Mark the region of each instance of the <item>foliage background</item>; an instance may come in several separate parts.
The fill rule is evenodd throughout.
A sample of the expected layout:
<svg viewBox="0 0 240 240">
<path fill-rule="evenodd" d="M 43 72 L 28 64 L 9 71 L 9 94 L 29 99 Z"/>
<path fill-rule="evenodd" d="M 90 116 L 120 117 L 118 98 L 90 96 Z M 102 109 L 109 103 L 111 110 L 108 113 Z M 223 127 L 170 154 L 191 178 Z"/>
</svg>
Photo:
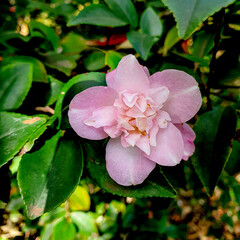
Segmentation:
<svg viewBox="0 0 240 240">
<path fill-rule="evenodd" d="M 189 0 L 133 0 L 101 0 L 61 0 L 32 1 L 24 0 L 3 0 L 0 4 L 1 13 L 0 40 L 0 179 L 0 239 L 176 239 L 240 239 L 239 209 L 240 199 L 240 162 L 240 105 L 239 34 L 240 2 L 232 0 L 193 1 Z M 87 141 L 78 137 L 70 127 L 67 117 L 68 104 L 75 94 L 91 86 L 105 85 L 105 73 L 116 68 L 121 58 L 130 53 L 135 54 L 141 64 L 147 66 L 152 73 L 166 69 L 177 69 L 185 71 L 195 77 L 199 84 L 203 98 L 203 104 L 197 116 L 189 122 L 198 136 L 195 141 L 196 151 L 190 160 L 172 168 L 163 167 L 155 170 L 144 184 L 136 187 L 123 188 L 110 179 L 105 168 L 104 152 L 106 141 Z"/>
</svg>

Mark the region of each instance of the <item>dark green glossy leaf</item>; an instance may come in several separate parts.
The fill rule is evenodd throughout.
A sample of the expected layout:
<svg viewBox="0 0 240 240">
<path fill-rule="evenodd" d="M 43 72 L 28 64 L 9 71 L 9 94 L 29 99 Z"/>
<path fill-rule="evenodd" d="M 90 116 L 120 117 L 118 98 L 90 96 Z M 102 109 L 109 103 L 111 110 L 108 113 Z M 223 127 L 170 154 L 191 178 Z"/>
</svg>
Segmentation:
<svg viewBox="0 0 240 240">
<path fill-rule="evenodd" d="M 48 100 L 46 105 L 48 106 L 53 104 L 57 99 L 61 92 L 61 90 L 64 85 L 64 83 L 60 81 L 49 75 L 48 78 L 50 82 L 50 91 L 48 95 Z"/>
<path fill-rule="evenodd" d="M 163 29 L 163 27 L 159 17 L 151 7 L 148 7 L 143 13 L 141 17 L 140 23 L 140 27 L 143 33 L 147 34 L 151 36 L 161 36 Z"/>
<path fill-rule="evenodd" d="M 33 65 L 29 63 L 16 62 L 14 63 L 8 64 L 0 68 L 0 110 L 14 110 L 21 106 L 29 91 L 32 83 L 33 71 Z"/>
<path fill-rule="evenodd" d="M 170 10 L 173 14 L 177 23 L 178 32 L 180 37 L 180 38 L 187 39 L 197 28 L 201 23 L 207 19 L 207 17 L 212 15 L 216 12 L 220 10 L 222 8 L 227 6 L 235 1 L 236 0 L 199 0 L 195 1 L 191 0 L 185 0 L 181 1 L 177 0 L 163 0 L 163 2 Z"/>
<path fill-rule="evenodd" d="M 46 118 L 35 117 L 31 117 L 24 115 L 14 113 L 2 112 L 0 114 L 0 153 L 1 151 L 0 158 L 0 166 L 4 164 L 13 158 L 21 149 L 24 145 L 36 131 L 40 127 L 46 122 Z"/>
<path fill-rule="evenodd" d="M 78 15 L 70 20 L 67 25 L 72 26 L 80 24 L 87 24 L 101 26 L 109 26 L 113 27 L 124 26 L 128 24 L 129 23 L 117 17 L 107 6 L 100 4 L 93 4 L 89 6 L 80 11 Z"/>
<path fill-rule="evenodd" d="M 47 74 L 46 70 L 42 62 L 35 58 L 27 56 L 19 56 L 15 55 L 14 57 L 9 57 L 4 59 L 3 64 L 8 64 L 20 62 L 21 63 L 25 63 L 32 64 L 33 68 L 33 74 L 32 76 L 33 82 L 41 82 L 48 83 Z"/>
<path fill-rule="evenodd" d="M 220 175 L 227 162 L 228 159 L 231 152 L 231 141 L 235 133 L 236 125 L 236 117 L 234 109 L 230 107 L 217 107 L 211 111 L 207 112 L 199 117 L 194 127 L 194 130 L 196 134 L 195 146 L 196 148 L 194 155 L 191 157 L 194 168 L 200 179 L 202 183 L 206 189 L 208 194 L 211 195 L 218 181 Z"/>
<path fill-rule="evenodd" d="M 145 60 L 148 58 L 148 55 L 154 43 L 154 38 L 146 34 L 134 31 L 131 31 L 127 33 L 127 37 L 132 46 L 136 51 L 138 53 L 139 53 L 142 59 Z"/>
<path fill-rule="evenodd" d="M 74 240 L 75 238 L 76 233 L 76 229 L 73 223 L 69 222 L 68 222 L 66 218 L 62 218 L 54 227 L 51 239 L 54 240 Z"/>
<path fill-rule="evenodd" d="M 239 172 L 240 172 L 240 160 L 239 162 L 240 154 L 240 142 L 236 140 L 235 139 L 232 143 L 232 151 L 228 161 L 225 169 L 229 174 L 233 175 Z"/>
<path fill-rule="evenodd" d="M 85 144 L 87 155 L 86 162 L 86 166 L 93 180 L 103 189 L 111 193 L 126 197 L 135 197 L 139 198 L 146 197 L 164 197 L 173 198 L 176 196 L 175 191 L 169 183 L 168 181 L 162 173 L 156 169 L 157 174 L 153 177 L 154 173 L 149 177 L 141 184 L 136 186 L 125 187 L 118 184 L 113 180 L 111 178 L 108 173 L 106 169 L 106 163 L 104 158 L 104 153 L 101 153 L 99 149 L 103 149 L 104 146 L 96 146 L 94 147 L 87 143 Z"/>
<path fill-rule="evenodd" d="M 27 211 L 29 218 L 33 219 L 41 215 L 45 212 L 51 211 L 62 203 L 71 195 L 78 183 L 82 173 L 83 164 L 83 160 L 81 146 L 79 142 L 66 136 L 62 138 L 63 133 L 60 131 L 49 140 L 46 141 L 42 148 L 35 152 L 24 155 L 20 163 L 18 174 L 18 181 L 20 189 Z"/>
<path fill-rule="evenodd" d="M 124 20 L 125 21 L 130 23 L 134 28 L 137 27 L 138 23 L 138 17 L 137 12 L 134 5 L 131 0 L 105 0 L 105 1 L 109 7 L 119 18 Z"/>
<path fill-rule="evenodd" d="M 88 56 L 84 61 L 84 65 L 87 70 L 90 71 L 95 71 L 101 69 L 105 67 L 105 54 L 102 52 L 94 52 L 89 55 Z"/>
</svg>

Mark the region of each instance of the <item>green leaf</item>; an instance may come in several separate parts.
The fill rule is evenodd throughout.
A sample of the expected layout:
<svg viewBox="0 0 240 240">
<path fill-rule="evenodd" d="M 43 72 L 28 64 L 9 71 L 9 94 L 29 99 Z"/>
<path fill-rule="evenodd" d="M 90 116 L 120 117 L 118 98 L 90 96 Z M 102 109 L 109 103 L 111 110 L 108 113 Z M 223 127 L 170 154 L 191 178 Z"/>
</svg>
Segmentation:
<svg viewBox="0 0 240 240">
<path fill-rule="evenodd" d="M 73 211 L 88 211 L 90 208 L 90 204 L 91 200 L 87 190 L 84 188 L 80 186 L 77 186 L 77 187 L 68 200 L 70 209 Z"/>
<path fill-rule="evenodd" d="M 103 149 L 104 146 L 98 146 L 98 145 L 94 147 L 86 142 L 85 146 L 87 154 L 86 162 L 86 166 L 89 172 L 92 179 L 103 189 L 113 194 L 116 194 L 120 196 L 129 197 L 135 197 L 139 198 L 146 197 L 166 197 L 173 198 L 176 196 L 175 191 L 169 183 L 165 176 L 160 172 L 154 176 L 155 178 L 153 179 L 149 177 L 142 184 L 135 186 L 126 187 L 118 184 L 110 177 L 106 169 L 106 164 L 105 160 L 104 153 L 101 153 L 99 149 Z"/>
<path fill-rule="evenodd" d="M 90 54 L 89 54 L 87 58 L 84 60 L 84 64 L 85 68 L 89 71 L 95 71 L 101 69 L 105 67 L 105 54 L 102 52 L 94 52 Z"/>
<path fill-rule="evenodd" d="M 107 6 L 100 4 L 93 4 L 89 6 L 80 11 L 79 14 L 71 19 L 70 20 L 67 25 L 70 26 L 74 26 L 80 24 L 87 24 L 101 26 L 107 26 L 116 27 L 128 25 L 128 22 L 125 21 L 117 17 Z"/>
<path fill-rule="evenodd" d="M 53 231 L 51 238 L 51 240 L 74 240 L 75 238 L 76 233 L 76 229 L 73 223 L 69 222 L 68 222 L 66 218 L 64 218 L 61 220 L 54 226 Z"/>
<path fill-rule="evenodd" d="M 29 218 L 33 219 L 40 216 L 45 212 L 51 211 L 62 203 L 71 195 L 78 183 L 82 173 L 83 164 L 83 160 L 81 146 L 79 142 L 66 136 L 61 139 L 62 133 L 60 130 L 58 133 L 49 140 L 46 141 L 42 148 L 35 152 L 24 155 L 20 163 L 18 174 L 18 181 L 20 189 L 27 211 Z"/>
<path fill-rule="evenodd" d="M 119 63 L 123 56 L 123 55 L 117 52 L 111 50 L 107 52 L 106 51 L 105 60 L 105 64 L 109 66 L 111 71 L 117 68 L 118 63 Z"/>
<path fill-rule="evenodd" d="M 89 236 L 93 234 L 91 233 L 96 233 L 98 232 L 97 229 L 95 222 L 95 220 L 89 213 L 79 212 L 72 212 L 71 215 L 71 219 L 73 222 L 78 227 L 80 235 L 85 235 Z"/>
<path fill-rule="evenodd" d="M 170 29 L 166 36 L 165 41 L 164 39 L 163 52 L 163 56 L 167 56 L 166 55 L 168 51 L 169 50 L 178 42 L 179 42 L 180 39 L 177 33 L 177 29 L 175 25 L 174 27 Z"/>
<path fill-rule="evenodd" d="M 210 52 L 214 45 L 214 34 L 210 32 L 211 33 L 208 33 L 204 31 L 201 31 L 196 34 L 196 38 L 193 45 L 192 51 L 192 55 L 197 57 L 202 58 L 205 56 L 207 56 L 209 52 Z"/>
<path fill-rule="evenodd" d="M 52 116 L 52 121 L 55 121 L 58 117 L 59 121 L 58 127 L 60 127 L 61 123 L 62 116 L 61 113 L 63 101 L 67 93 L 72 86 L 78 83 L 84 82 L 88 82 L 92 81 L 96 82 L 100 85 L 106 85 L 105 80 L 105 74 L 96 72 L 95 74 L 94 72 L 92 73 L 81 74 L 74 77 L 67 82 L 62 89 L 61 94 L 62 95 L 59 95 L 55 108 L 55 112 L 53 118 Z"/>
<path fill-rule="evenodd" d="M 195 63 L 199 63 L 200 65 L 205 67 L 209 67 L 210 61 L 211 60 L 208 60 L 192 55 L 185 54 L 179 53 L 175 51 L 173 51 L 173 53 L 190 61 Z"/>
<path fill-rule="evenodd" d="M 24 115 L 14 113 L 2 112 L 0 114 L 0 153 L 1 151 L 0 158 L 0 166 L 6 163 L 14 157 L 21 149 L 24 145 L 40 126 L 41 126 L 46 122 L 46 118 L 35 117 L 31 117 Z"/>
<path fill-rule="evenodd" d="M 61 92 L 61 90 L 64 85 L 64 83 L 60 81 L 49 75 L 48 78 L 50 82 L 50 91 L 48 95 L 48 100 L 46 106 L 52 105 L 57 99 Z"/>
<path fill-rule="evenodd" d="M 71 32 L 65 36 L 61 41 L 61 45 L 63 49 L 63 53 L 66 54 L 74 54 L 82 52 L 86 47 L 87 47 L 86 42 L 82 36 L 73 32 Z"/>
<path fill-rule="evenodd" d="M 58 219 L 48 224 L 46 224 L 45 223 L 44 228 L 41 232 L 40 239 L 43 240 L 50 240 L 53 233 L 53 232 L 55 225 L 62 219 Z"/>
<path fill-rule="evenodd" d="M 132 46 L 141 57 L 144 61 L 145 60 L 148 58 L 148 55 L 154 43 L 154 38 L 146 34 L 137 32 L 135 31 L 131 31 L 127 33 L 127 37 Z"/>
<path fill-rule="evenodd" d="M 63 54 L 58 54 L 53 52 L 49 52 L 45 55 L 45 59 L 44 63 L 47 64 L 45 65 L 51 68 L 56 69 L 61 72 L 62 72 L 68 76 L 70 76 L 73 69 L 77 67 L 77 64 L 75 58 L 72 56 L 67 56 Z"/>
<path fill-rule="evenodd" d="M 226 166 L 226 168 L 225 168 L 228 173 L 232 175 L 237 174 L 239 171 L 240 173 L 240 163 L 239 159 L 240 153 L 240 142 L 236 140 L 234 140 L 232 144 L 232 151 Z"/>
<path fill-rule="evenodd" d="M 105 0 L 105 1 L 109 7 L 115 14 L 117 16 L 127 22 L 131 24 L 134 28 L 137 27 L 138 23 L 138 17 L 136 9 L 134 5 L 131 0 Z"/>
<path fill-rule="evenodd" d="M 34 20 L 31 20 L 29 27 L 30 28 L 30 32 L 31 34 L 35 32 L 39 32 L 45 39 L 49 41 L 52 46 L 51 47 L 52 50 L 56 50 L 58 48 L 59 44 L 59 37 L 54 30 L 54 29 L 43 24 Z"/>
<path fill-rule="evenodd" d="M 221 9 L 221 8 L 226 7 L 230 4 L 234 2 L 236 0 L 185 0 L 181 1 L 177 0 L 162 0 L 164 4 L 168 7 L 173 14 L 177 23 L 178 33 L 180 37 L 181 38 L 186 39 L 199 27 L 201 23 L 207 19 L 210 16 Z"/>
<path fill-rule="evenodd" d="M 207 112 L 199 117 L 194 127 L 194 130 L 196 134 L 195 146 L 196 148 L 194 155 L 191 157 L 194 168 L 201 181 L 203 185 L 206 189 L 208 194 L 211 195 L 226 164 L 228 159 L 231 152 L 231 141 L 234 136 L 236 127 L 236 115 L 234 110 L 230 107 L 217 107 L 211 111 Z"/>
<path fill-rule="evenodd" d="M 143 33 L 147 34 L 151 36 L 161 36 L 161 35 L 163 31 L 163 27 L 159 17 L 151 7 L 148 7 L 143 13 L 141 17 L 140 23 L 140 27 Z"/>
<path fill-rule="evenodd" d="M 15 55 L 14 57 L 9 57 L 5 59 L 4 59 L 3 63 L 9 63 L 7 64 L 19 62 L 22 63 L 27 63 L 32 64 L 33 68 L 33 74 L 32 78 L 34 82 L 41 82 L 48 83 L 47 74 L 46 70 L 43 63 L 37 59 L 32 57 L 26 56 L 19 56 Z"/>
<path fill-rule="evenodd" d="M 29 63 L 26 63 L 16 62 L 14 63 L 8 64 L 0 68 L 0 77 L 1 75 L 0 82 L 0 110 L 14 110 L 21 106 L 29 91 L 32 83 L 33 69 L 33 65 Z"/>
</svg>

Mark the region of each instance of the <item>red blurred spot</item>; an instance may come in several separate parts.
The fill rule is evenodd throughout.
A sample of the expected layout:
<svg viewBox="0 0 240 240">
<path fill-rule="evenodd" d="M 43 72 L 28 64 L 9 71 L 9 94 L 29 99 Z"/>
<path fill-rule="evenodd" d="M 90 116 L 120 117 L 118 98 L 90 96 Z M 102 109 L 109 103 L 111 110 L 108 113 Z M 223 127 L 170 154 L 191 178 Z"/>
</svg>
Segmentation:
<svg viewBox="0 0 240 240">
<path fill-rule="evenodd" d="M 89 45 L 107 46 L 111 46 L 120 44 L 126 40 L 127 38 L 126 39 L 126 34 L 114 34 L 116 35 L 111 35 L 108 40 L 106 37 L 96 41 L 97 40 L 89 41 L 88 40 Z"/>
<path fill-rule="evenodd" d="M 187 55 L 188 53 L 188 49 L 190 45 L 191 47 L 191 39 L 190 38 L 186 40 L 184 40 L 181 44 L 181 46 L 183 50 Z"/>
<path fill-rule="evenodd" d="M 13 13 L 16 11 L 16 7 L 14 6 L 13 6 L 9 8 L 9 11 Z"/>
</svg>

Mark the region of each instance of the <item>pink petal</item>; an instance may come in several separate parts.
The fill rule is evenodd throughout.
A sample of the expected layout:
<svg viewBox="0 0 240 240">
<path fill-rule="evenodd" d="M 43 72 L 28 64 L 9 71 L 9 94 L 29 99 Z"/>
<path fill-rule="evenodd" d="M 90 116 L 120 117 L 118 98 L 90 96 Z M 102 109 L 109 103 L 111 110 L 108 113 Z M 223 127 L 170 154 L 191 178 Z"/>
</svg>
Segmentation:
<svg viewBox="0 0 240 240">
<path fill-rule="evenodd" d="M 107 170 L 112 179 L 116 181 L 119 185 L 127 186 L 140 184 L 147 178 L 150 173 L 154 168 L 156 164 L 150 160 L 143 156 L 143 152 L 137 147 L 124 147 L 122 146 L 120 138 L 116 138 L 114 139 L 110 139 L 107 145 L 106 150 L 106 164 Z"/>
<path fill-rule="evenodd" d="M 167 100 L 164 104 L 162 109 L 169 113 L 173 123 L 182 123 L 187 121 L 193 117 L 197 113 L 201 106 L 202 102 L 201 94 L 199 89 L 198 84 L 194 78 L 188 74 L 182 71 L 176 70 L 163 70 L 165 71 L 155 73 L 149 78 L 150 82 L 150 88 L 156 88 L 162 86 L 167 87 L 170 92 L 169 96 Z"/>
<path fill-rule="evenodd" d="M 156 88 L 152 88 L 148 89 L 148 96 L 151 97 L 151 98 L 154 102 L 154 106 L 158 106 L 161 107 L 163 103 L 167 100 L 169 95 L 169 91 L 168 88 L 164 87 L 158 87 Z"/>
<path fill-rule="evenodd" d="M 138 62 L 134 55 L 128 55 L 124 57 L 123 57 L 119 63 L 117 67 L 116 72 L 111 73 L 108 73 L 106 80 L 108 86 L 114 89 L 118 92 L 125 90 L 129 90 L 135 92 L 145 92 L 147 88 L 148 90 L 149 84 L 148 78 L 143 68 Z"/>
<path fill-rule="evenodd" d="M 106 80 L 108 87 L 114 88 L 114 84 L 115 80 L 114 79 L 116 71 L 116 69 L 114 69 L 114 70 L 107 73 L 106 76 Z"/>
<path fill-rule="evenodd" d="M 116 125 L 110 126 L 108 126 L 104 127 L 104 131 L 112 138 L 115 138 L 121 135 L 122 132 L 119 128 L 117 124 Z"/>
<path fill-rule="evenodd" d="M 184 145 L 181 133 L 170 121 L 167 128 L 160 128 L 157 135 L 156 143 L 156 147 L 151 147 L 151 151 L 149 156 L 148 157 L 148 158 L 157 163 L 164 166 L 174 166 L 178 164 L 181 160 L 183 156 L 184 146 Z"/>
<path fill-rule="evenodd" d="M 141 136 L 137 142 L 136 141 L 136 146 L 148 155 L 150 154 L 150 141 L 148 137 L 146 136 Z"/>
<path fill-rule="evenodd" d="M 184 144 L 184 153 L 183 158 L 184 160 L 188 160 L 189 157 L 193 154 L 195 150 L 195 146 L 193 142 L 195 139 L 195 134 L 191 127 L 187 124 L 185 123 L 183 124 L 175 124 L 175 125 L 180 131 L 181 132 Z"/>
<path fill-rule="evenodd" d="M 90 126 L 88 126 L 83 122 L 87 119 L 91 117 L 93 110 L 106 106 L 112 106 L 117 96 L 117 94 L 112 88 L 99 86 L 97 87 L 93 87 L 89 88 L 78 94 L 74 97 L 69 106 L 69 110 L 68 115 L 70 124 L 76 133 L 81 137 L 93 140 L 98 140 L 106 138 L 108 135 L 104 132 L 103 128 L 97 128 Z"/>
<path fill-rule="evenodd" d="M 95 110 L 93 110 L 92 115 L 83 122 L 88 126 L 92 126 L 96 128 L 109 126 L 116 125 L 116 117 L 115 108 L 112 106 L 108 106 L 106 107 L 102 107 Z"/>
</svg>

